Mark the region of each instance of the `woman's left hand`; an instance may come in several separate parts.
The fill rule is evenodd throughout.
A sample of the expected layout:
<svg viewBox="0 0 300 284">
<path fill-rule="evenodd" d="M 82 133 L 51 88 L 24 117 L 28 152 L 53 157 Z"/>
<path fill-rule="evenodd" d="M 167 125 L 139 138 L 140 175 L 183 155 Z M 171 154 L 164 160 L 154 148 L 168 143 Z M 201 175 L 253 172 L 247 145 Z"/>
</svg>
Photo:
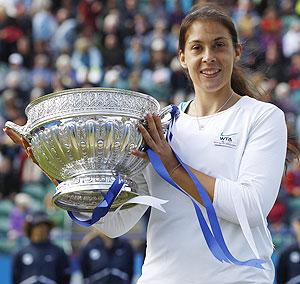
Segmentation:
<svg viewBox="0 0 300 284">
<path fill-rule="evenodd" d="M 147 114 L 145 118 L 148 126 L 147 129 L 142 125 L 140 124 L 138 127 L 146 143 L 159 157 L 165 166 L 168 171 L 172 169 L 178 165 L 178 161 L 175 156 L 170 146 L 166 140 L 164 134 L 162 127 L 161 120 L 159 116 L 155 114 Z M 148 153 L 136 150 L 132 150 L 132 154 L 138 157 L 145 159 L 149 159 L 147 154 Z"/>
</svg>

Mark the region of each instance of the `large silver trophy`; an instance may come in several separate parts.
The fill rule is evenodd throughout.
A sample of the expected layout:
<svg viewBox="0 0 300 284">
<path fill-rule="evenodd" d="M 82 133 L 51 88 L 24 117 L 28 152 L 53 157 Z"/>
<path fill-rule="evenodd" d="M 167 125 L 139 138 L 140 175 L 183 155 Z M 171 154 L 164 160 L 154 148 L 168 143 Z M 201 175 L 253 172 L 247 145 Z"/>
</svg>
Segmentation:
<svg viewBox="0 0 300 284">
<path fill-rule="evenodd" d="M 159 104 L 154 98 L 147 95 L 127 90 L 98 88 L 81 88 L 61 91 L 39 98 L 28 105 L 25 111 L 28 119 L 26 125 L 20 126 L 8 121 L 5 126 L 12 129 L 27 140 L 31 146 L 35 158 L 43 170 L 49 175 L 60 181 L 53 198 L 55 204 L 64 209 L 72 211 L 91 212 L 103 199 L 101 192 L 106 192 L 119 174 L 126 184 L 122 189 L 109 210 L 114 210 L 133 197 L 138 196 L 138 187 L 134 180 L 134 176 L 141 172 L 146 166 L 147 162 L 132 155 L 130 150 L 141 149 L 145 146 L 137 125 L 142 122 L 147 113 L 159 113 Z M 162 118 L 169 110 L 165 109 L 160 114 Z"/>
</svg>

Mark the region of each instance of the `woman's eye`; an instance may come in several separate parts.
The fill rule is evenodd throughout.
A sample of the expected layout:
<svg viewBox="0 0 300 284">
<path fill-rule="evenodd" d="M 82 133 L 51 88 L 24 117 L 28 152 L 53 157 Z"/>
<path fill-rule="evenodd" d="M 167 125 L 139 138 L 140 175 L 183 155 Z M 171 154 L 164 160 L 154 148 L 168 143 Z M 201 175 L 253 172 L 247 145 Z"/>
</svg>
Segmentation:
<svg viewBox="0 0 300 284">
<path fill-rule="evenodd" d="M 215 42 L 215 47 L 220 48 L 220 47 L 224 47 L 226 45 L 222 42 L 217 42 L 216 44 Z"/>
<path fill-rule="evenodd" d="M 192 45 L 192 50 L 200 50 L 201 47 L 198 45 L 194 45 L 193 47 Z"/>
</svg>

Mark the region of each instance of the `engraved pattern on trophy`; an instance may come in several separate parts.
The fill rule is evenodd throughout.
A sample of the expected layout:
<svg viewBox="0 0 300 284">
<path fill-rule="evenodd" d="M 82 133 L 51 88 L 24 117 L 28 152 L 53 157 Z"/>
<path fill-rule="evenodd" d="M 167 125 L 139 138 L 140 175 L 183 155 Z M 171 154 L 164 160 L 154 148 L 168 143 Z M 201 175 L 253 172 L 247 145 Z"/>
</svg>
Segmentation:
<svg viewBox="0 0 300 284">
<path fill-rule="evenodd" d="M 74 89 L 62 91 L 41 97 L 29 104 L 25 111 L 28 118 L 26 125 L 22 127 L 9 122 L 5 125 L 11 128 L 27 139 L 31 146 L 36 160 L 44 171 L 61 182 L 57 187 L 53 199 L 56 205 L 66 210 L 92 212 L 103 198 L 102 193 L 106 193 L 118 174 L 125 181 L 125 185 L 120 192 L 110 209 L 114 210 L 128 200 L 138 195 L 138 188 L 134 180 L 134 176 L 142 171 L 146 166 L 148 162 L 130 154 L 133 149 L 145 147 L 142 136 L 138 130 L 137 124 L 142 122 L 147 112 L 158 113 L 160 104 L 153 98 L 147 95 L 126 90 L 112 89 L 88 88 L 90 89 Z"/>
<path fill-rule="evenodd" d="M 132 117 L 139 119 L 143 118 L 147 112 L 158 112 L 158 104 L 151 97 L 138 93 L 130 91 L 114 89 L 109 90 L 103 89 L 96 90 L 88 89 L 86 90 L 74 89 L 59 92 L 46 96 L 40 98 L 31 103 L 25 110 L 28 118 L 28 123 L 33 128 L 49 121 L 58 119 L 63 116 L 66 117 L 74 117 L 74 115 L 79 114 L 83 115 L 84 113 L 88 114 L 101 112 L 108 115 L 112 113 L 123 116 L 127 113 Z"/>
</svg>

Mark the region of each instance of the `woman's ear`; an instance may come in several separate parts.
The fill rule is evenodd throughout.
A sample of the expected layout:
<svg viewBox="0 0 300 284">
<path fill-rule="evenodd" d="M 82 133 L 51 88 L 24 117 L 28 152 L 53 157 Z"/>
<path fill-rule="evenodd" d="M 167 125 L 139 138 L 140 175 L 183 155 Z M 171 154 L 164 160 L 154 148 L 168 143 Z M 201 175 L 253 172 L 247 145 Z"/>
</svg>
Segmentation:
<svg viewBox="0 0 300 284">
<path fill-rule="evenodd" d="M 237 44 L 235 48 L 236 55 L 235 60 L 235 62 L 239 61 L 241 56 L 242 50 L 242 45 L 241 44 Z"/>
<path fill-rule="evenodd" d="M 178 55 L 180 63 L 182 67 L 182 68 L 187 69 L 187 65 L 185 61 L 185 56 L 183 51 L 181 49 L 179 52 L 179 57 Z"/>
</svg>

